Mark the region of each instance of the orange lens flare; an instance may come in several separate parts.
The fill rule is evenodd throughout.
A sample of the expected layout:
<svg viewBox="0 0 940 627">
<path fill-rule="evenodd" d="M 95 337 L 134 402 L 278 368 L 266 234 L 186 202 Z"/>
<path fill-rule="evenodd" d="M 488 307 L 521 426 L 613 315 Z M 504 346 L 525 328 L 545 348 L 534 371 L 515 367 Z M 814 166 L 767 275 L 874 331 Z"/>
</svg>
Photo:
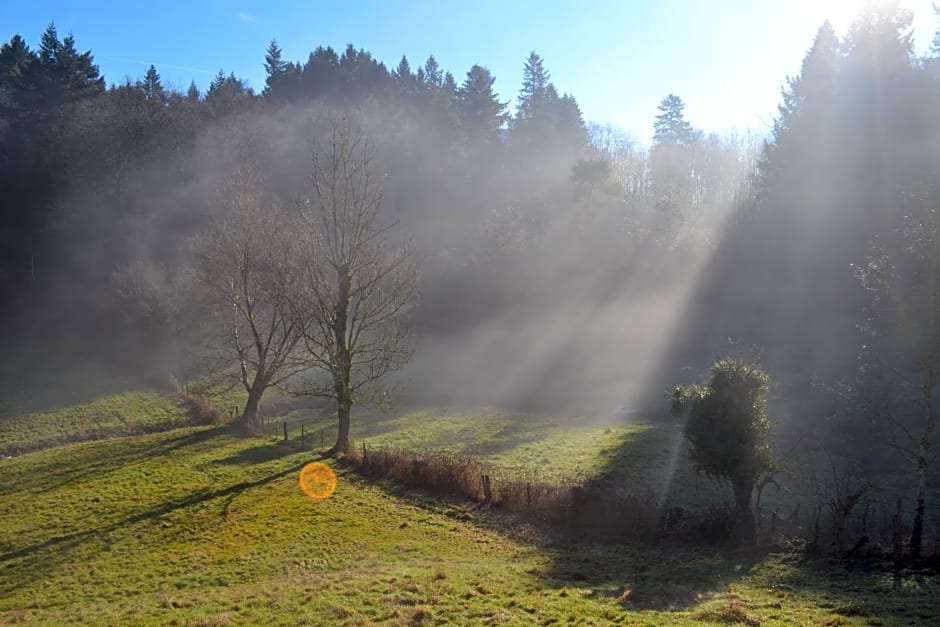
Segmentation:
<svg viewBox="0 0 940 627">
<path fill-rule="evenodd" d="M 304 493 L 311 498 L 317 500 L 322 500 L 330 497 L 335 490 L 336 484 L 336 476 L 330 467 L 325 464 L 317 462 L 313 462 L 304 466 L 299 475 L 299 484 Z"/>
</svg>

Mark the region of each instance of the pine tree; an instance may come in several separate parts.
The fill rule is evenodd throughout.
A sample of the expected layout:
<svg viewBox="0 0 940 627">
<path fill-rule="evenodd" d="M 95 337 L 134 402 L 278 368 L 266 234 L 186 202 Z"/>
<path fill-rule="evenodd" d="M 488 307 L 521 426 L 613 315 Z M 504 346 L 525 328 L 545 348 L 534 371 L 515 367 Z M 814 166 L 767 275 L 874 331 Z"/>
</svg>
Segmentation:
<svg viewBox="0 0 940 627">
<path fill-rule="evenodd" d="M 154 65 L 150 65 L 140 86 L 145 98 L 149 103 L 162 105 L 166 105 L 168 100 L 168 96 L 162 84 L 161 79 Z"/>
<path fill-rule="evenodd" d="M 397 92 L 399 96 L 405 99 L 410 99 L 417 95 L 419 83 L 416 75 L 412 73 L 410 64 L 407 59 L 407 57 L 403 55 L 396 69 L 392 73 L 392 78 L 395 83 Z"/>
<path fill-rule="evenodd" d="M 301 90 L 304 96 L 312 99 L 327 95 L 338 96 L 339 86 L 339 57 L 333 48 L 319 46 L 309 56 L 301 71 Z"/>
<path fill-rule="evenodd" d="M 545 107 L 547 101 L 551 101 L 549 89 L 554 89 L 550 82 L 550 74 L 544 65 L 544 60 L 533 50 L 525 62 L 523 76 L 523 83 L 519 93 L 516 117 L 517 120 L 528 120 L 537 117 L 541 109 Z"/>
<path fill-rule="evenodd" d="M 457 91 L 458 114 L 468 140 L 486 143 L 492 143 L 498 140 L 500 133 L 506 122 L 506 103 L 501 103 L 493 89 L 495 78 L 486 68 L 475 64 L 468 72 L 465 81 Z"/>
<path fill-rule="evenodd" d="M 214 116 L 219 117 L 233 114 L 244 108 L 254 95 L 246 81 L 237 77 L 233 72 L 227 76 L 221 68 L 211 83 L 206 93 L 205 100 Z"/>
<path fill-rule="evenodd" d="M 16 34 L 6 43 L 0 46 L 0 126 L 4 126 L 2 120 L 9 120 L 16 114 L 16 91 L 22 87 L 22 80 L 29 64 L 36 60 L 36 56 L 29 48 L 25 41 L 20 35 Z"/>
<path fill-rule="evenodd" d="M 265 86 L 262 92 L 262 96 L 271 101 L 282 101 L 286 100 L 290 89 L 287 83 L 289 64 L 282 59 L 282 50 L 278 45 L 276 40 L 272 39 L 266 51 L 264 67 L 266 73 Z"/>
<path fill-rule="evenodd" d="M 9 41 L 0 46 L 0 86 L 6 86 L 14 79 L 20 77 L 24 73 L 26 66 L 34 57 L 25 41 L 19 34 L 15 34 Z"/>
<path fill-rule="evenodd" d="M 563 154 L 580 151 L 587 144 L 587 134 L 579 107 L 572 96 L 560 96 L 541 57 L 533 51 L 525 62 L 523 74 L 523 83 L 519 93 L 516 115 L 513 119 L 510 132 L 510 143 L 515 149 L 534 154 L 548 151 Z"/>
<path fill-rule="evenodd" d="M 430 55 L 425 63 L 423 69 L 424 81 L 426 85 L 439 88 L 443 86 L 444 82 L 442 71 L 438 63 L 433 55 Z"/>
<path fill-rule="evenodd" d="M 658 107 L 659 113 L 654 124 L 654 146 L 667 143 L 683 146 L 691 146 L 699 136 L 689 122 L 685 120 L 684 113 L 685 104 L 679 96 L 670 94 L 663 99 Z"/>
</svg>

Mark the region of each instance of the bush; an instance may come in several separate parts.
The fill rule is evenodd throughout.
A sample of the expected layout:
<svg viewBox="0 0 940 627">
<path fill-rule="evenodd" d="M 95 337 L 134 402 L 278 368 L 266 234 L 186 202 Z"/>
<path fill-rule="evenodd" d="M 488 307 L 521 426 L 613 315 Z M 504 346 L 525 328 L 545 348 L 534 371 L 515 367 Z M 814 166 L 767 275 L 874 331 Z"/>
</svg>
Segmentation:
<svg viewBox="0 0 940 627">
<path fill-rule="evenodd" d="M 733 488 L 740 525 L 738 530 L 743 541 L 749 544 L 756 544 L 756 526 L 750 500 L 760 476 L 773 471 L 774 466 L 769 436 L 770 424 L 766 412 L 766 404 L 770 382 L 769 377 L 756 366 L 746 361 L 726 359 L 718 362 L 712 367 L 710 380 L 706 384 L 691 386 L 676 386 L 671 393 L 673 415 L 685 417 L 685 437 L 690 442 L 689 456 L 697 471 L 709 477 L 727 479 Z"/>
</svg>

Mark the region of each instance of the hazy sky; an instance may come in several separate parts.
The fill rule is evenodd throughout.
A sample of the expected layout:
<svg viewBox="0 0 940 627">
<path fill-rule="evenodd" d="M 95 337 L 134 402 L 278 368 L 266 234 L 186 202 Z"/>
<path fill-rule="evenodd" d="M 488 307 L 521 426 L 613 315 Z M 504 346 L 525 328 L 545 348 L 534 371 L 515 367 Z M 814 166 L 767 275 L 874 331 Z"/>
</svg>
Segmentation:
<svg viewBox="0 0 940 627">
<path fill-rule="evenodd" d="M 5 0 L 0 3 L 0 35 L 22 34 L 34 48 L 45 25 L 54 20 L 61 35 L 73 31 L 81 50 L 90 49 L 109 83 L 141 76 L 149 64 L 154 63 L 167 83 L 185 88 L 192 79 L 203 89 L 220 68 L 248 79 L 257 91 L 264 85 L 263 58 L 268 41 L 276 37 L 288 60 L 303 60 L 318 45 L 331 45 L 339 51 L 348 43 L 367 49 L 392 69 L 404 53 L 415 68 L 431 54 L 460 81 L 474 62 L 488 67 L 496 76 L 495 87 L 505 101 L 516 98 L 525 57 L 533 49 L 543 56 L 558 90 L 576 95 L 586 120 L 614 124 L 648 141 L 657 104 L 668 93 L 678 93 L 686 102 L 689 121 L 705 130 L 763 129 L 772 119 L 786 75 L 796 73 L 819 25 L 828 17 L 841 34 L 861 2 L 850 0 L 659 0 L 550 2 L 492 0 L 385 2 L 298 0 L 269 1 L 205 0 L 146 2 L 108 0 Z M 917 51 L 926 50 L 938 22 L 928 0 L 901 0 L 914 12 Z"/>
</svg>

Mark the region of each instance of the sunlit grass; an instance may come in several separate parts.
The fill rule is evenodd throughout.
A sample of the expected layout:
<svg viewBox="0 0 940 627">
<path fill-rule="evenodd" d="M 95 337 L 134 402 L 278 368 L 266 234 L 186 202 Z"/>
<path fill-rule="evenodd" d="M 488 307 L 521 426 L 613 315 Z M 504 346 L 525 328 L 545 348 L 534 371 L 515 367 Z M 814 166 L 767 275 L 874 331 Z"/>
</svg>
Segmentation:
<svg viewBox="0 0 940 627">
<path fill-rule="evenodd" d="M 10 454 L 22 449 L 43 448 L 70 441 L 93 439 L 181 425 L 190 417 L 180 398 L 173 394 L 154 392 L 127 392 L 103 397 L 88 403 L 46 411 L 4 416 L 0 423 L 0 453 Z"/>
<path fill-rule="evenodd" d="M 721 619 L 731 611 L 770 624 L 909 624 L 933 612 L 928 592 L 890 593 L 890 582 L 864 573 L 813 571 L 781 556 L 757 563 L 715 553 L 634 546 L 567 545 L 549 541 L 494 512 L 472 512 L 463 506 L 373 486 L 341 470 L 335 496 L 320 502 L 303 496 L 296 475 L 312 454 L 265 438 L 237 438 L 218 428 L 198 428 L 64 447 L 3 461 L 0 467 L 0 624 L 24 621 L 40 624 L 411 624 L 692 624 Z"/>
</svg>

